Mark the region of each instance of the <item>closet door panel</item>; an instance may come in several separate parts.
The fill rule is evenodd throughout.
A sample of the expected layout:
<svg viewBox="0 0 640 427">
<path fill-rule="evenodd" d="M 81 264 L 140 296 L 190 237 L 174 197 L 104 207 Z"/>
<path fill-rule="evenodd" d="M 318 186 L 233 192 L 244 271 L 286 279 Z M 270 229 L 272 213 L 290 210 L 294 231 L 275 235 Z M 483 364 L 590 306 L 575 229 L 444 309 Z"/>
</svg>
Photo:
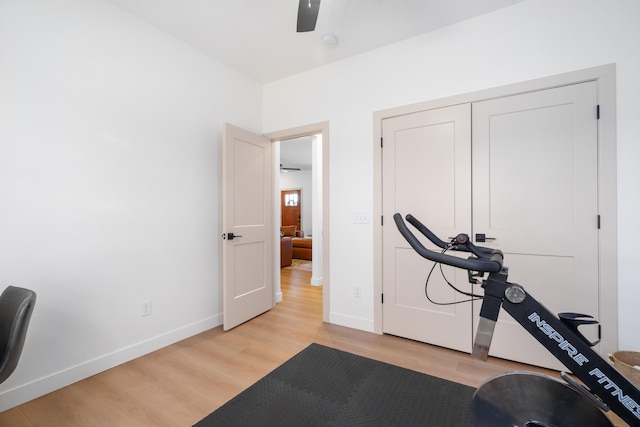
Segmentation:
<svg viewBox="0 0 640 427">
<path fill-rule="evenodd" d="M 383 120 L 383 221 L 383 332 L 464 351 L 470 351 L 472 322 L 469 304 L 438 305 L 431 302 L 425 297 L 425 281 L 433 263 L 419 256 L 400 235 L 392 219 L 393 213 L 412 214 L 441 236 L 450 236 L 470 229 L 471 197 L 470 104 L 419 112 Z M 433 301 L 440 303 L 454 303 L 468 298 L 450 289 L 437 267 L 429 282 L 429 295 Z M 471 288 L 463 271 L 445 267 L 444 272 L 449 281 L 468 292 Z M 433 247 L 426 239 L 422 239 L 426 246 Z"/>
<path fill-rule="evenodd" d="M 495 247 L 505 251 L 505 263 L 509 268 L 509 281 L 520 284 L 553 312 L 578 312 L 598 317 L 599 307 L 597 200 L 597 90 L 595 81 L 481 102 L 473 103 L 473 233 L 481 233 L 496 239 L 482 245 Z M 495 331 L 490 354 L 496 356 L 541 366 L 564 369 L 553 357 L 506 314 L 502 311 Z M 584 331 L 595 339 L 595 329 Z"/>
</svg>

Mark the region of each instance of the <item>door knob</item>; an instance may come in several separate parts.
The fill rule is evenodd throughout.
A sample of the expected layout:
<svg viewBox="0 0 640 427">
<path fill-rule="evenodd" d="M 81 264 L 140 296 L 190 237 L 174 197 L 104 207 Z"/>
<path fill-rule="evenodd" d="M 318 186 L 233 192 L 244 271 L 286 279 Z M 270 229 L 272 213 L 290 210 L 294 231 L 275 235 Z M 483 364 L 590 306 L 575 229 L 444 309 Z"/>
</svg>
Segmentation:
<svg viewBox="0 0 640 427">
<path fill-rule="evenodd" d="M 240 235 L 235 235 L 235 234 L 231 232 L 232 233 L 227 233 L 222 235 L 223 239 L 232 240 L 235 238 L 243 237 Z"/>
</svg>

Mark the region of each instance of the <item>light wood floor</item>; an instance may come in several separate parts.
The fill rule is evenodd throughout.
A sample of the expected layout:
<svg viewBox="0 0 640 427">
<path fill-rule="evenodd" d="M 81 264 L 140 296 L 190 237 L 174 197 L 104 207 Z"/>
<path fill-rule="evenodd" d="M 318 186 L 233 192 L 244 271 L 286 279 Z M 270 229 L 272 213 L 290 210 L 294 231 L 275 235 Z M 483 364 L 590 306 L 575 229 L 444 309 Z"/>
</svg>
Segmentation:
<svg viewBox="0 0 640 427">
<path fill-rule="evenodd" d="M 484 380 L 496 374 L 509 370 L 525 369 L 557 375 L 553 372 L 492 358 L 486 363 L 472 359 L 469 355 L 387 335 L 378 335 L 322 322 L 321 287 L 309 287 L 311 272 L 284 268 L 282 272 L 283 301 L 270 311 L 228 332 L 224 332 L 218 327 L 64 388 L 0 414 L 0 426 L 96 426 L 191 426 L 313 342 L 344 350 L 353 353 L 476 387 Z"/>
</svg>

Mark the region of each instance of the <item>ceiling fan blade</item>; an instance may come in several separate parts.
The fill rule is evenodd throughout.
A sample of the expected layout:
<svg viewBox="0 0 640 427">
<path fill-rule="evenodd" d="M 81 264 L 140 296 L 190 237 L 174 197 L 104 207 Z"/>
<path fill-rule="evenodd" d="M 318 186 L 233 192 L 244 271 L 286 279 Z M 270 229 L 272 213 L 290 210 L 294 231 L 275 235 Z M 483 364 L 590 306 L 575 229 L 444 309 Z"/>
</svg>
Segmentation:
<svg viewBox="0 0 640 427">
<path fill-rule="evenodd" d="M 320 0 L 299 0 L 298 16 L 297 21 L 297 32 L 307 32 L 314 31 L 316 25 L 319 9 L 320 4 Z"/>
</svg>

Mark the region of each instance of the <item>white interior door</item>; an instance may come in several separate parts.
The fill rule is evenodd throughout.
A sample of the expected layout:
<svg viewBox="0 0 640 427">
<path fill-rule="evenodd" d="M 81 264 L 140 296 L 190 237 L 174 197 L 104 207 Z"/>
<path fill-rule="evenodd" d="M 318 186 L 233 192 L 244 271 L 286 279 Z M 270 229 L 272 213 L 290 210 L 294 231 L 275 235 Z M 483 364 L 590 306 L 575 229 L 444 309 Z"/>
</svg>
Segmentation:
<svg viewBox="0 0 640 427">
<path fill-rule="evenodd" d="M 505 263 L 509 268 L 509 281 L 520 284 L 552 312 L 577 312 L 599 317 L 599 292 L 597 198 L 597 89 L 595 81 L 553 89 L 473 103 L 473 231 L 496 239 L 483 245 L 499 248 L 505 253 Z M 556 369 L 564 369 L 542 346 L 525 332 L 509 315 L 502 311 L 495 329 L 490 355 Z"/>
<path fill-rule="evenodd" d="M 468 232 L 471 227 L 471 156 L 470 103 L 456 106 L 414 113 L 384 120 L 382 124 L 383 139 L 382 160 L 383 188 L 383 332 L 464 351 L 471 352 L 472 330 L 471 308 L 468 303 L 444 305 L 432 304 L 425 296 L 425 280 L 433 263 L 420 257 L 400 235 L 392 219 L 393 213 L 412 214 L 439 236 L 453 236 L 460 232 Z M 468 298 L 452 290 L 444 281 L 438 268 L 429 280 L 429 295 L 433 301 L 440 303 L 455 303 Z M 465 271 L 444 266 L 444 273 L 451 283 L 467 292 L 471 290 Z M 426 247 L 434 247 L 430 242 L 422 240 Z"/>
<path fill-rule="evenodd" d="M 274 303 L 273 279 L 272 206 L 273 201 L 272 180 L 273 173 L 272 142 L 268 139 L 225 123 L 223 135 L 223 229 L 225 238 L 223 242 L 223 329 L 228 330 L 272 308 Z M 230 239 L 230 232 L 235 236 Z"/>
</svg>

